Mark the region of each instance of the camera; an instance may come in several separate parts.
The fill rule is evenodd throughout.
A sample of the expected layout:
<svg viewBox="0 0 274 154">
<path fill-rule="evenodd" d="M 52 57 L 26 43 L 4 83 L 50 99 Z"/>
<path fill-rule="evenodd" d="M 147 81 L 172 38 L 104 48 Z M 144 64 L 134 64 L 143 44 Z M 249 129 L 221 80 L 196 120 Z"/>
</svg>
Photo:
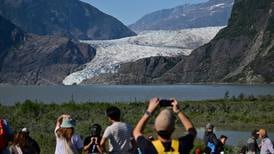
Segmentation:
<svg viewBox="0 0 274 154">
<path fill-rule="evenodd" d="M 92 140 L 93 145 L 96 141 L 96 139 L 94 137 Z"/>
<path fill-rule="evenodd" d="M 161 107 L 173 106 L 172 105 L 171 103 L 173 102 L 173 100 L 163 99 L 161 99 L 159 103 Z"/>
</svg>

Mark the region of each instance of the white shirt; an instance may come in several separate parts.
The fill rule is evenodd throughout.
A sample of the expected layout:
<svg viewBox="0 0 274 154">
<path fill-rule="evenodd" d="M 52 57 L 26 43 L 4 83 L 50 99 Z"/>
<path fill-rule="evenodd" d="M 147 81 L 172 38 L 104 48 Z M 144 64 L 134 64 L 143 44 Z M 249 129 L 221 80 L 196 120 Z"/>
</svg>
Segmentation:
<svg viewBox="0 0 274 154">
<path fill-rule="evenodd" d="M 125 154 L 126 153 L 130 153 L 131 148 L 132 150 L 131 137 L 132 137 L 131 133 L 132 131 L 132 127 L 129 125 L 125 123 L 121 122 L 114 122 L 113 124 L 107 127 L 102 137 L 108 139 L 109 143 L 109 152 L 114 153 L 121 153 Z"/>
<path fill-rule="evenodd" d="M 74 153 L 72 149 L 69 146 L 65 138 L 61 137 L 58 137 L 56 132 L 59 128 L 56 127 L 55 132 L 56 139 L 56 143 L 55 154 L 72 154 Z M 74 151 L 78 151 L 78 150 L 83 148 L 83 142 L 79 135 L 73 134 L 72 138 L 71 139 L 72 144 L 74 149 Z"/>
</svg>

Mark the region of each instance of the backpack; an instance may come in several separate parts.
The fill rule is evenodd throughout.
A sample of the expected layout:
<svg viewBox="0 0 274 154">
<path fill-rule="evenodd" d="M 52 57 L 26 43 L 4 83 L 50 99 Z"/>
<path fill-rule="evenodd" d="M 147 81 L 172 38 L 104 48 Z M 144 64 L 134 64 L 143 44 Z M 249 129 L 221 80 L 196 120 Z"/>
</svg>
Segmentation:
<svg viewBox="0 0 274 154">
<path fill-rule="evenodd" d="M 8 141 L 7 137 L 8 133 L 6 129 L 5 121 L 2 119 L 0 119 L 0 151 L 4 150 L 7 146 L 8 145 Z"/>
<path fill-rule="evenodd" d="M 152 143 L 155 148 L 156 149 L 158 154 L 179 154 L 179 141 L 177 139 L 173 139 L 171 143 L 172 150 L 173 148 L 174 150 L 175 151 L 170 151 L 166 152 L 164 147 L 161 141 L 159 140 L 152 141 Z"/>
<path fill-rule="evenodd" d="M 211 153 L 215 153 L 216 147 L 216 145 L 214 143 L 210 142 L 208 142 L 207 147 L 209 147 L 211 151 Z"/>
</svg>

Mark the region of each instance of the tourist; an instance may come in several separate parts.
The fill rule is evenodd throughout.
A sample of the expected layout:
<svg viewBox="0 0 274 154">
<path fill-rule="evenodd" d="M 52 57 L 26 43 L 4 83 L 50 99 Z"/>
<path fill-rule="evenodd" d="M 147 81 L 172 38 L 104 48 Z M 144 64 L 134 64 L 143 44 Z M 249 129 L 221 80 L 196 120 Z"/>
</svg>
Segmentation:
<svg viewBox="0 0 274 154">
<path fill-rule="evenodd" d="M 40 148 L 38 144 L 34 139 L 30 137 L 29 133 L 30 133 L 28 129 L 27 128 L 23 128 L 19 133 L 20 139 L 21 140 L 20 143 L 20 147 L 23 153 L 26 154 L 39 154 L 40 152 Z"/>
<path fill-rule="evenodd" d="M 13 133 L 12 132 L 6 119 L 0 119 L 0 153 L 3 154 L 7 154 L 9 153 L 8 144 L 11 138 Z"/>
<path fill-rule="evenodd" d="M 111 125 L 106 128 L 103 134 L 100 144 L 103 150 L 106 151 L 107 151 L 112 154 L 126 154 L 131 153 L 133 152 L 132 137 L 132 129 L 130 125 L 126 123 L 120 121 L 121 113 L 119 108 L 113 106 L 106 109 L 106 115 L 111 123 Z M 107 141 L 108 139 L 108 150 L 105 150 L 105 144 Z"/>
<path fill-rule="evenodd" d="M 218 140 L 214 132 L 213 133 L 214 127 L 215 126 L 210 123 L 209 122 L 206 126 L 205 132 L 204 134 L 204 138 L 205 150 L 204 150 L 206 154 L 210 154 L 215 152 L 216 151 L 216 147 L 218 143 Z"/>
<path fill-rule="evenodd" d="M 258 153 L 259 149 L 257 142 L 258 137 L 259 137 L 257 133 L 259 131 L 257 130 L 253 130 L 251 133 L 251 137 L 247 140 L 247 144 L 246 149 L 247 154 L 254 154 Z"/>
<path fill-rule="evenodd" d="M 193 143 L 196 136 L 196 131 L 192 123 L 189 119 L 184 113 L 185 112 L 180 111 L 179 105 L 175 99 L 172 99 L 169 104 L 172 108 L 172 112 L 169 108 L 164 108 L 159 114 L 155 120 L 154 127 L 155 132 L 156 131 L 157 135 L 157 139 L 151 141 L 144 136 L 143 131 L 149 119 L 160 105 L 160 100 L 157 98 L 152 98 L 149 102 L 148 108 L 135 127 L 133 133 L 135 139 L 140 150 L 144 154 L 168 153 L 170 152 L 173 153 L 188 154 L 193 147 Z M 188 134 L 177 139 L 172 139 L 171 136 L 175 129 L 175 116 L 172 114 L 176 114 L 186 130 Z"/>
<path fill-rule="evenodd" d="M 227 136 L 223 135 L 221 135 L 218 141 L 216 148 L 216 152 L 213 154 L 224 154 L 224 146 L 228 138 Z"/>
<path fill-rule="evenodd" d="M 83 143 L 79 135 L 75 135 L 74 132 L 74 128 L 76 124 L 75 120 L 70 117 L 72 116 L 64 114 L 57 118 L 56 126 L 55 130 L 56 142 L 55 154 L 71 154 L 80 153 L 79 151 L 83 150 L 80 148 L 83 147 Z"/>
<path fill-rule="evenodd" d="M 21 147 L 20 149 L 20 145 L 21 145 L 23 144 L 21 139 L 22 137 L 22 135 L 20 131 L 19 133 L 17 133 L 14 135 L 12 143 L 9 148 L 10 154 L 23 154 Z"/>
<path fill-rule="evenodd" d="M 268 137 L 266 129 L 262 129 L 264 128 L 260 129 L 257 133 L 258 134 L 260 139 L 261 139 L 261 143 L 259 144 L 260 150 L 260 154 L 274 154 L 274 152 L 273 145 L 271 141 Z"/>
<path fill-rule="evenodd" d="M 83 147 L 84 154 L 101 154 L 103 153 L 100 147 L 101 135 L 101 131 L 102 129 L 100 125 L 98 124 L 93 124 L 90 129 L 90 136 L 86 137 L 84 141 L 84 149 Z"/>
</svg>

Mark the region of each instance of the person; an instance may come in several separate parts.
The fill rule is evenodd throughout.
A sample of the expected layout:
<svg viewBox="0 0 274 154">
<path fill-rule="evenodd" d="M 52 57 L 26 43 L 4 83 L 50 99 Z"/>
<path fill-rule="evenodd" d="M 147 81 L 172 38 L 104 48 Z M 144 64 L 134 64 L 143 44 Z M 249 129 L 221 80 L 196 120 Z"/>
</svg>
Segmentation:
<svg viewBox="0 0 274 154">
<path fill-rule="evenodd" d="M 105 150 L 105 144 L 108 139 L 109 146 L 108 151 L 108 152 L 112 154 L 126 154 L 131 153 L 133 152 L 132 135 L 132 127 L 128 124 L 120 121 L 121 113 L 120 109 L 116 107 L 112 106 L 106 109 L 106 115 L 111 123 L 111 125 L 106 128 L 103 134 L 100 144 L 104 152 Z"/>
<path fill-rule="evenodd" d="M 190 153 L 191 149 L 193 148 L 193 144 L 197 133 L 192 123 L 188 117 L 180 110 L 179 105 L 175 99 L 171 99 L 172 112 L 170 109 L 166 108 L 161 111 L 156 118 L 154 124 L 154 129 L 157 134 L 157 139 L 151 141 L 144 136 L 143 131 L 146 124 L 152 115 L 156 110 L 159 106 L 160 102 L 159 98 L 152 98 L 149 102 L 148 108 L 135 127 L 133 131 L 133 135 L 142 154 L 170 153 L 169 152 L 175 153 L 186 154 Z M 177 115 L 179 119 L 188 133 L 188 134 L 177 139 L 172 139 L 171 137 L 175 129 L 175 117 L 173 113 Z"/>
<path fill-rule="evenodd" d="M 13 133 L 10 127 L 9 126 L 8 121 L 5 119 L 0 118 L 0 153 L 3 154 L 8 154 L 9 152 L 8 144 L 13 134 Z"/>
<path fill-rule="evenodd" d="M 246 153 L 247 154 L 256 154 L 259 150 L 258 143 L 257 145 L 258 133 L 257 135 L 258 130 L 256 129 L 251 132 L 251 137 L 247 140 Z"/>
<path fill-rule="evenodd" d="M 86 137 L 84 141 L 84 149 L 83 147 L 84 154 L 99 154 L 97 153 L 101 154 L 103 153 L 100 147 L 101 133 L 102 128 L 101 127 L 99 124 L 93 124 L 90 129 L 90 136 Z"/>
<path fill-rule="evenodd" d="M 81 152 L 78 152 L 82 150 L 81 147 L 83 147 L 83 143 L 79 135 L 74 134 L 74 128 L 76 124 L 75 120 L 70 117 L 72 116 L 65 114 L 63 114 L 57 118 L 55 130 L 56 142 L 55 154 L 76 154 Z"/>
<path fill-rule="evenodd" d="M 214 132 L 213 131 L 214 129 L 214 125 L 213 125 L 210 123 L 209 122 L 206 126 L 206 127 L 204 135 L 204 142 L 205 148 L 204 152 L 207 154 L 211 154 L 215 152 L 217 144 L 218 144 L 218 140 Z"/>
<path fill-rule="evenodd" d="M 34 139 L 30 137 L 29 132 L 30 131 L 26 128 L 24 128 L 19 132 L 20 140 L 19 138 L 20 142 L 20 144 L 19 145 L 21 149 L 24 154 L 40 154 L 40 148 L 38 144 Z"/>
<path fill-rule="evenodd" d="M 273 144 L 269 138 L 268 139 L 268 135 L 266 129 L 262 128 L 256 133 L 258 134 L 260 139 L 261 139 L 261 142 L 259 146 L 260 148 L 260 154 L 274 154 Z"/>
<path fill-rule="evenodd" d="M 216 147 L 216 151 L 215 154 L 224 154 L 224 146 L 228 138 L 227 136 L 223 135 L 221 135 L 219 139 Z"/>
<path fill-rule="evenodd" d="M 9 153 L 12 154 L 23 154 L 23 152 L 21 148 L 20 149 L 20 145 L 24 144 L 22 142 L 22 135 L 20 131 L 19 133 L 17 133 L 14 135 L 12 143 L 9 148 Z"/>
</svg>

